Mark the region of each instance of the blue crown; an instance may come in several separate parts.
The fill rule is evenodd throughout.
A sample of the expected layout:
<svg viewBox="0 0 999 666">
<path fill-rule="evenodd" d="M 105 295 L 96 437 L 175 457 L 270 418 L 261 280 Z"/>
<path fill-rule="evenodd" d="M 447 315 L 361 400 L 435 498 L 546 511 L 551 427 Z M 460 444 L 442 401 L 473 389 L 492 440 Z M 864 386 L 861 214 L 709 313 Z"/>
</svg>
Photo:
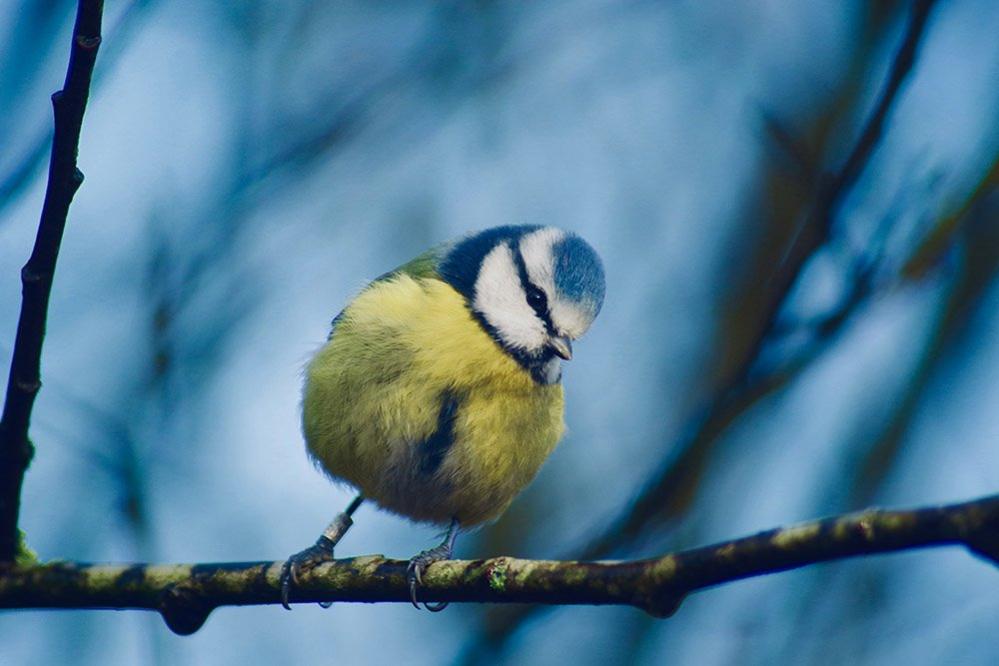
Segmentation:
<svg viewBox="0 0 999 666">
<path fill-rule="evenodd" d="M 561 295 L 590 309 L 594 318 L 599 313 L 605 296 L 605 276 L 601 260 L 593 248 L 579 236 L 569 233 L 566 237 L 556 243 L 552 248 L 554 264 L 554 285 Z"/>
<path fill-rule="evenodd" d="M 556 243 L 552 249 L 554 265 L 554 282 L 560 296 L 576 302 L 590 311 L 595 319 L 601 308 L 605 294 L 605 279 L 602 263 L 596 252 L 585 240 L 571 232 L 566 232 L 566 236 Z M 523 236 L 543 227 L 535 225 L 512 225 L 488 229 L 463 238 L 447 250 L 438 267 L 439 274 L 462 294 L 471 299 L 474 294 L 474 285 L 483 259 L 498 243 L 506 241 L 515 242 Z"/>
</svg>

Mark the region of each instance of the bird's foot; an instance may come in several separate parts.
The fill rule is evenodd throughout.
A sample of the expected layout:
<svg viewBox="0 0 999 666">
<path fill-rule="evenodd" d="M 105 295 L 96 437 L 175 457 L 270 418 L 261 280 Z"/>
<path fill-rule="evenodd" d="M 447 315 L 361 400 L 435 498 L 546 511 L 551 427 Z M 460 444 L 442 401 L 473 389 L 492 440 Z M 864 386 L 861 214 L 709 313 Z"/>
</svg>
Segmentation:
<svg viewBox="0 0 999 666">
<path fill-rule="evenodd" d="M 457 518 L 453 518 L 443 542 L 436 547 L 422 552 L 411 559 L 407 568 L 407 579 L 409 584 L 410 598 L 415 608 L 420 608 L 416 593 L 418 585 L 422 585 L 422 576 L 430 565 L 436 562 L 451 559 L 455 540 L 460 526 Z M 448 602 L 440 602 L 435 604 L 424 603 L 424 607 L 431 612 L 438 612 L 447 607 Z"/>
<path fill-rule="evenodd" d="M 333 519 L 313 546 L 293 555 L 283 564 L 280 576 L 280 596 L 282 605 L 286 610 L 291 610 L 289 603 L 291 588 L 298 583 L 298 576 L 310 571 L 320 564 L 334 560 L 334 548 L 353 524 L 352 515 L 360 506 L 364 500 L 363 495 L 359 495 L 353 499 L 344 512 L 339 514 Z M 324 608 L 328 608 L 333 602 L 318 602 Z"/>
<path fill-rule="evenodd" d="M 307 573 L 319 565 L 334 560 L 334 542 L 324 535 L 319 538 L 315 544 L 289 557 L 285 562 L 282 568 L 280 577 L 281 589 L 281 602 L 284 609 L 291 610 L 289 600 L 292 587 L 298 584 L 298 577 L 302 574 Z"/>
<path fill-rule="evenodd" d="M 428 567 L 433 563 L 450 559 L 452 555 L 452 544 L 445 542 L 436 547 L 423 551 L 411 559 L 407 568 L 407 577 L 411 600 L 414 606 L 419 609 L 420 605 L 417 599 L 417 588 L 422 585 L 422 578 Z M 432 612 L 438 612 L 447 607 L 448 602 L 440 602 L 433 604 L 423 603 L 424 608 Z"/>
</svg>

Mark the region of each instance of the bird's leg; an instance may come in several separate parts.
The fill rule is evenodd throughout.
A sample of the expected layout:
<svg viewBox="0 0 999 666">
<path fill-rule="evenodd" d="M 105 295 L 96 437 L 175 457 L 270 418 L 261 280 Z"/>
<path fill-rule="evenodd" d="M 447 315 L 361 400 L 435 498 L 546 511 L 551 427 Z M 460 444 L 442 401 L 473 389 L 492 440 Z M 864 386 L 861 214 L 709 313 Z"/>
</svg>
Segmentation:
<svg viewBox="0 0 999 666">
<path fill-rule="evenodd" d="M 284 608 L 290 610 L 289 599 L 292 586 L 298 582 L 298 576 L 309 571 L 320 564 L 334 560 L 334 548 L 353 524 L 352 515 L 363 502 L 363 496 L 359 495 L 348 505 L 346 510 L 335 517 L 323 532 L 314 545 L 291 556 L 283 565 L 280 577 L 281 587 L 281 603 Z"/>
<path fill-rule="evenodd" d="M 447 533 L 442 543 L 435 547 L 422 552 L 411 559 L 407 569 L 407 575 L 411 600 L 414 606 L 419 609 L 416 592 L 418 586 L 422 584 L 422 576 L 430 565 L 439 561 L 451 559 L 453 553 L 453 549 L 459 526 L 458 519 L 453 517 Z M 424 607 L 431 612 L 437 612 L 443 610 L 449 603 L 441 602 L 432 605 L 424 602 Z"/>
</svg>

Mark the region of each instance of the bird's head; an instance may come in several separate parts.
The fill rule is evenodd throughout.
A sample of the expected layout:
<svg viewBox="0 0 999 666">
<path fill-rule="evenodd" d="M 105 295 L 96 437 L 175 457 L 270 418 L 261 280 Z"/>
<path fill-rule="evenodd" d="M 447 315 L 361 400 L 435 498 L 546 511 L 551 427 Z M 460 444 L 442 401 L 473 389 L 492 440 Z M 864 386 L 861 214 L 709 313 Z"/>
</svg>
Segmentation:
<svg viewBox="0 0 999 666">
<path fill-rule="evenodd" d="M 599 257 L 590 245 L 577 235 L 554 227 L 540 226 L 505 226 L 486 230 L 457 241 L 446 251 L 440 265 L 440 275 L 465 296 L 472 312 L 494 339 L 541 383 L 557 383 L 561 375 L 559 358 L 567 360 L 572 357 L 572 342 L 587 331 L 601 308 L 605 291 L 604 271 Z"/>
</svg>

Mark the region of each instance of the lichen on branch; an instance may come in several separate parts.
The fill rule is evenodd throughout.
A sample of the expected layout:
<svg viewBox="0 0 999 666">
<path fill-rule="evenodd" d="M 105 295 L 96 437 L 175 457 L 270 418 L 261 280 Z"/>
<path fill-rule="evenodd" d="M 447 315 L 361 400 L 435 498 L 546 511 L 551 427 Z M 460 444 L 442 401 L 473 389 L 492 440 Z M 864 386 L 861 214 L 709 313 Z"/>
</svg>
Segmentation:
<svg viewBox="0 0 999 666">
<path fill-rule="evenodd" d="M 960 544 L 995 563 L 999 563 L 999 495 L 959 504 L 902 511 L 869 510 L 762 532 L 751 536 L 649 559 L 615 562 L 548 561 L 498 557 L 485 560 L 456 560 L 432 564 L 425 575 L 421 595 L 427 601 L 572 605 L 632 605 L 660 618 L 672 615 L 688 594 L 711 586 L 836 559 L 924 547 Z M 0 608 L 69 608 L 146 609 L 160 612 L 173 632 L 189 634 L 200 628 L 214 609 L 223 606 L 280 604 L 280 561 L 206 564 L 93 564 L 58 562 L 28 566 L 1 565 L 0 572 Z M 409 602 L 406 562 L 375 555 L 336 560 L 303 574 L 295 588 L 295 602 Z"/>
</svg>

